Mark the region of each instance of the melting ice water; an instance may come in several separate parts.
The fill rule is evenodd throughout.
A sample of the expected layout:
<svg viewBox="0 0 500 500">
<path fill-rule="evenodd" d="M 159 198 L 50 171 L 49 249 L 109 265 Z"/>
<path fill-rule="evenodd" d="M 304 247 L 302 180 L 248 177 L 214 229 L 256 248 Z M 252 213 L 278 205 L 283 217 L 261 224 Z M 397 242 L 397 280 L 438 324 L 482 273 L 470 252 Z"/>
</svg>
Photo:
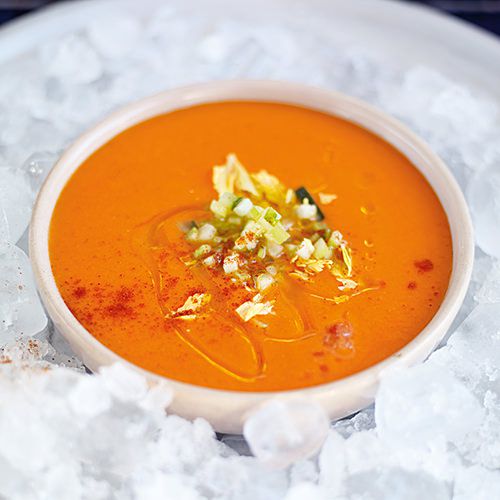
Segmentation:
<svg viewBox="0 0 500 500">
<path fill-rule="evenodd" d="M 297 12 L 296 20 L 308 19 L 307 29 L 270 16 L 262 25 L 236 18 L 210 18 L 210 13 L 183 12 L 170 5 L 140 19 L 115 15 L 112 23 L 94 18 L 87 28 L 47 43 L 0 68 L 0 341 L 4 345 L 0 375 L 0 496 L 15 499 L 62 498 L 270 499 L 450 499 L 459 500 L 500 498 L 500 267 L 499 209 L 500 205 L 500 126 L 498 104 L 422 65 L 401 72 L 369 47 L 335 45 L 326 33 L 328 27 L 310 11 Z M 421 366 L 384 378 L 375 407 L 331 426 L 319 454 L 309 458 L 325 436 L 325 421 L 315 408 L 274 403 L 254 414 L 247 422 L 245 435 L 257 458 L 251 457 L 240 437 L 224 436 L 220 442 L 206 421 L 191 422 L 163 413 L 172 396 L 165 387 L 148 388 L 142 379 L 116 366 L 97 376 L 85 375 L 55 331 L 45 329 L 46 319 L 35 292 L 26 254 L 15 245 L 26 230 L 35 193 L 62 149 L 82 131 L 116 107 L 165 88 L 203 80 L 237 77 L 288 79 L 335 88 L 366 99 L 402 119 L 430 142 L 446 161 L 466 193 L 475 225 L 478 248 L 472 285 L 455 325 L 462 323 L 446 344 Z M 282 470 L 271 469 L 262 462 L 285 466 Z M 27 341 L 32 336 L 50 341 L 57 353 L 43 340 Z M 57 368 L 50 361 L 79 369 Z M 24 237 L 18 244 L 26 249 Z"/>
</svg>

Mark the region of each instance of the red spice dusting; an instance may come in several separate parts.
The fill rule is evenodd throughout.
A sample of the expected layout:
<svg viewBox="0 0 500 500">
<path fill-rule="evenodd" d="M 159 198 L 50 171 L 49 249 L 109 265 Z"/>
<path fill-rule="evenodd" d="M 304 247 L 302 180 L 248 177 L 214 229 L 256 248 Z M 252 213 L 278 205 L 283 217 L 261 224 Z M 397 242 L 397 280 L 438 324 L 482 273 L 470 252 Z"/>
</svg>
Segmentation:
<svg viewBox="0 0 500 500">
<path fill-rule="evenodd" d="M 164 278 L 164 286 L 170 288 L 175 287 L 178 283 L 180 279 L 181 278 L 174 276 L 170 276 L 172 277 Z"/>
<path fill-rule="evenodd" d="M 222 264 L 224 257 L 223 253 L 221 252 L 217 252 L 213 254 L 216 268 Z"/>
<path fill-rule="evenodd" d="M 114 303 L 104 309 L 106 314 L 112 317 L 133 317 L 135 313 L 134 312 L 133 308 L 125 304 L 119 303 Z"/>
<path fill-rule="evenodd" d="M 323 372 L 328 372 L 329 370 L 328 366 L 323 364 L 321 364 L 320 366 L 319 364 L 319 369 Z"/>
<path fill-rule="evenodd" d="M 316 351 L 312 353 L 314 355 L 312 356 L 319 357 L 323 357 L 325 355 L 324 351 Z"/>
<path fill-rule="evenodd" d="M 86 288 L 81 286 L 77 287 L 73 290 L 73 296 L 76 298 L 81 298 L 85 296 L 87 292 Z"/>
<path fill-rule="evenodd" d="M 422 273 L 431 271 L 434 267 L 434 266 L 431 260 L 427 259 L 422 259 L 424 260 L 414 261 L 415 268 L 416 267 L 417 268 L 419 273 Z"/>
<path fill-rule="evenodd" d="M 90 312 L 84 312 L 82 316 L 81 317 L 81 321 L 88 324 L 93 322 L 93 314 Z"/>
<path fill-rule="evenodd" d="M 103 309 L 103 313 L 108 316 L 116 318 L 131 318 L 135 316 L 136 312 L 130 304 L 135 294 L 133 289 L 126 287 L 122 287 L 121 289 L 114 293 L 113 300 L 111 304 L 107 306 Z"/>
<path fill-rule="evenodd" d="M 407 286 L 408 289 L 413 290 L 417 288 L 417 283 L 414 281 L 410 281 Z"/>
<path fill-rule="evenodd" d="M 129 302 L 134 296 L 134 291 L 130 288 L 123 287 L 117 292 L 116 297 L 116 302 Z"/>
</svg>

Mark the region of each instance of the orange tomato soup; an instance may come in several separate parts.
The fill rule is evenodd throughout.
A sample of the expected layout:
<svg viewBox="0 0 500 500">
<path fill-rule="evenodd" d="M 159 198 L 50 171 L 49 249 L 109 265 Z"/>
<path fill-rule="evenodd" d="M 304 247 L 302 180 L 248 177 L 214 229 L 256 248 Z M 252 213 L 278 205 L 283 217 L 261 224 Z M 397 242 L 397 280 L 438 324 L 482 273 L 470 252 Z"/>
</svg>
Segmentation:
<svg viewBox="0 0 500 500">
<path fill-rule="evenodd" d="M 128 129 L 95 152 L 75 172 L 60 195 L 51 221 L 50 258 L 58 287 L 71 312 L 94 337 L 122 357 L 142 367 L 172 379 L 215 388 L 249 391 L 283 390 L 316 385 L 354 374 L 396 353 L 425 327 L 439 308 L 447 289 L 452 265 L 452 242 L 446 214 L 431 187 L 409 160 L 381 138 L 345 120 L 300 107 L 264 102 L 225 102 L 196 106 L 153 118 Z M 250 173 L 264 169 L 294 189 L 305 185 L 325 215 L 325 222 L 341 232 L 352 251 L 352 277 L 358 288 L 341 291 L 335 277 L 324 271 L 307 283 L 289 276 L 277 282 L 272 289 L 273 313 L 244 322 L 234 310 L 253 295 L 224 273 L 201 270 L 199 265 L 186 265 L 186 257 L 194 250 L 179 227 L 185 220 L 205 218 L 210 201 L 217 197 L 212 182 L 212 166 L 223 164 L 228 153 L 234 152 Z M 167 312 L 181 307 L 190 295 L 211 292 L 211 312 L 189 321 L 175 320 Z M 323 205 L 318 201 L 319 192 L 337 195 Z M 335 302 L 341 294 L 347 300 Z"/>
</svg>

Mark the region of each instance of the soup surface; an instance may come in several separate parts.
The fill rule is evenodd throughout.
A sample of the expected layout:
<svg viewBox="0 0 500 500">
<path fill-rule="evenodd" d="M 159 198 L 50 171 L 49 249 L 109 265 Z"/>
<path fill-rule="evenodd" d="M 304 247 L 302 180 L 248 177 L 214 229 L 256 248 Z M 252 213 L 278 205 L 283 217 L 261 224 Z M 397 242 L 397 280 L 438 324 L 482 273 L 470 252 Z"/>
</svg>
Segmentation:
<svg viewBox="0 0 500 500">
<path fill-rule="evenodd" d="M 430 185 L 405 157 L 377 136 L 347 121 L 308 109 L 275 103 L 225 102 L 197 106 L 159 116 L 130 128 L 99 149 L 78 168 L 61 193 L 51 221 L 50 252 L 52 267 L 60 292 L 73 314 L 94 337 L 119 355 L 140 366 L 173 379 L 216 388 L 260 391 L 290 389 L 320 384 L 353 374 L 389 357 L 413 339 L 432 318 L 446 294 L 452 263 L 452 243 L 447 217 Z M 325 217 L 321 223 L 315 205 L 308 204 L 314 211 L 304 232 L 316 251 L 318 238 L 328 242 L 326 269 L 304 274 L 297 246 L 282 241 L 262 243 L 265 250 L 246 260 L 249 276 L 242 277 L 226 266 L 210 267 L 205 259 L 216 240 L 225 253 L 235 241 L 219 239 L 193 244 L 189 234 L 201 232 L 201 225 L 213 219 L 219 235 L 227 229 L 209 209 L 211 200 L 219 198 L 212 181 L 213 165 L 223 165 L 232 151 L 250 174 L 265 170 L 283 183 L 289 202 L 308 205 L 294 190 L 304 186 Z M 290 224 L 284 216 L 278 224 L 290 233 Z M 352 270 L 344 262 L 352 256 Z"/>
</svg>

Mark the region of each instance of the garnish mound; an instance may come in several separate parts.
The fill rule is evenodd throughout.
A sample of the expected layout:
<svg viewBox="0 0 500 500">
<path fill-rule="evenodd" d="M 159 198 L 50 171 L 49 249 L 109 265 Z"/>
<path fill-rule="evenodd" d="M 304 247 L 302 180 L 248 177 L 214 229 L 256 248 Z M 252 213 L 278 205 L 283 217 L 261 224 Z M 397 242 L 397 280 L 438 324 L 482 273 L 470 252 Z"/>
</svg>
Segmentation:
<svg viewBox="0 0 500 500">
<path fill-rule="evenodd" d="M 329 227 L 314 200 L 304 187 L 294 190 L 283 185 L 279 179 L 263 170 L 250 174 L 234 154 L 229 154 L 224 165 L 213 167 L 213 186 L 219 197 L 209 204 L 210 218 L 204 222 L 191 221 L 186 230 L 185 238 L 194 246 L 193 259 L 188 260 L 187 265 L 202 264 L 208 268 L 217 269 L 248 290 L 256 294 L 252 300 L 244 303 L 236 309 L 236 313 L 246 322 L 254 316 L 273 313 L 273 301 L 264 301 L 265 292 L 286 274 L 301 281 L 311 281 L 318 273 L 329 272 L 339 280 L 339 290 L 355 289 L 358 285 L 352 278 L 352 257 L 350 248 L 340 232 Z M 333 201 L 335 195 L 324 195 L 319 198 L 324 205 Z M 191 317 L 192 308 L 189 304 L 180 313 Z"/>
</svg>

